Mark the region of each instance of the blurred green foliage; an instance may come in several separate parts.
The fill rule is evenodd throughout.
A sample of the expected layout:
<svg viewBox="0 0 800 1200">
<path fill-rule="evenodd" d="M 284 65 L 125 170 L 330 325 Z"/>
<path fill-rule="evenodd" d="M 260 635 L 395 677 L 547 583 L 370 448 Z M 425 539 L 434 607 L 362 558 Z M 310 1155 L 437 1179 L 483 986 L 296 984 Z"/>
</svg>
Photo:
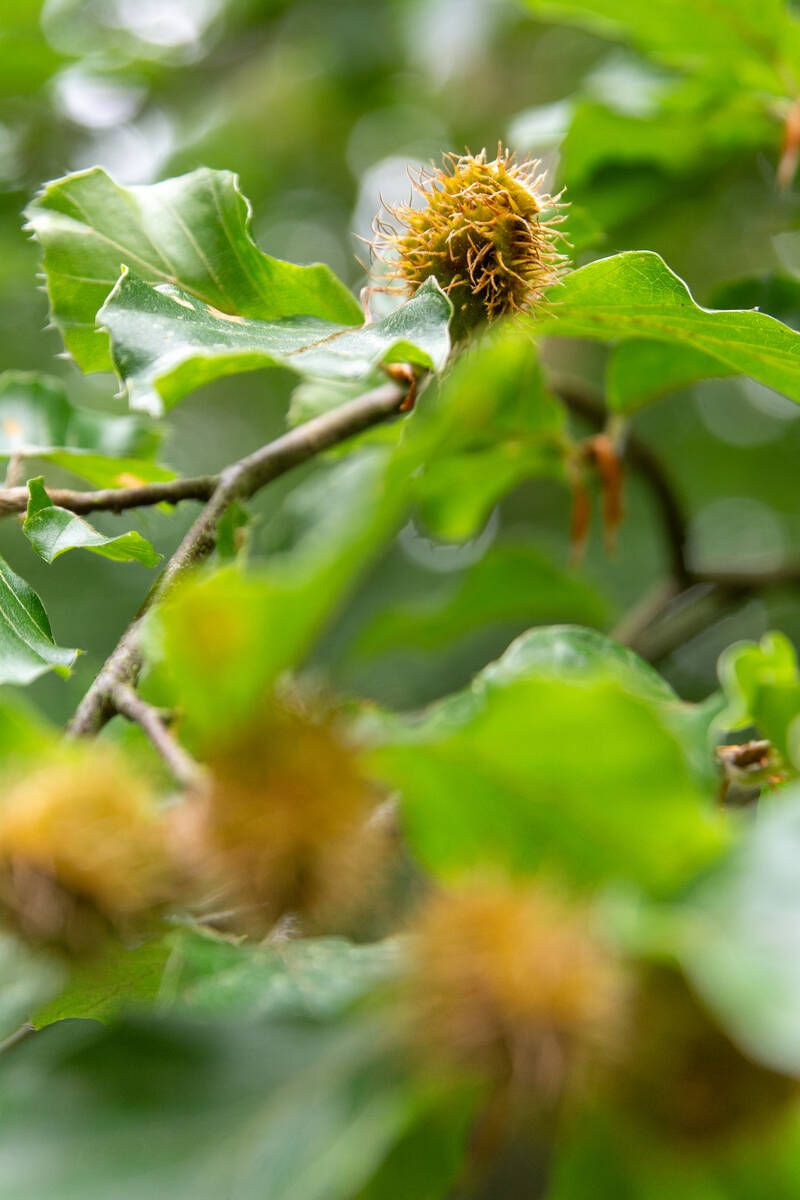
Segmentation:
<svg viewBox="0 0 800 1200">
<path fill-rule="evenodd" d="M 800 755 L 799 605 L 800 295 L 799 287 L 800 13 L 784 0 L 341 0 L 19 0 L 0 20 L 0 453 L 9 471 L 0 558 L 0 744 L 7 787 L 57 746 L 62 724 L 145 598 L 158 554 L 171 555 L 197 512 L 193 501 L 83 519 L 48 498 L 46 487 L 121 487 L 219 471 L 282 432 L 357 396 L 400 362 L 435 375 L 404 419 L 360 434 L 227 511 L 211 563 L 146 615 L 141 693 L 201 761 L 213 761 L 279 697 L 340 698 L 349 754 L 369 779 L 391 850 L 382 893 L 363 920 L 322 932 L 291 911 L 263 945 L 227 928 L 226 891 L 215 876 L 202 903 L 186 883 L 204 810 L 188 811 L 140 730 L 116 718 L 105 731 L 164 800 L 165 841 L 181 847 L 182 895 L 149 941 L 113 946 L 77 965 L 0 940 L 0 1197 L 63 1200 L 159 1195 L 304 1200 L 528 1196 L 558 1200 L 800 1197 L 798 1180 Z M 546 888 L 579 909 L 632 992 L 598 1073 L 567 1087 L 573 976 L 527 1030 L 537 1054 L 504 1029 L 501 1073 L 431 1062 L 408 983 L 415 939 L 403 931 L 409 909 L 468 877 Z M 407 166 L 500 141 L 541 158 L 554 192 L 566 185 L 574 264 L 536 324 L 502 325 L 449 357 L 449 303 L 433 280 L 400 305 L 378 289 L 365 322 L 357 292 L 369 280 L 356 255 L 382 202 L 408 199 Z M 717 743 L 755 733 L 773 745 L 759 812 L 720 808 Z M 302 770 L 325 772 L 324 736 L 315 761 L 245 764 L 260 817 L 275 804 L 291 837 L 305 798 Z M 8 914 L 25 871 L 4 843 L 0 808 L 0 907 Z M 467 1051 L 500 1001 L 478 974 Z M 553 964 L 517 962 L 511 946 L 514 1004 Z M 318 821 L 300 832 L 297 877 L 307 885 Z M 58 846 L 33 870 L 34 883 L 58 862 Z M 357 890 L 360 860 L 341 865 Z"/>
</svg>

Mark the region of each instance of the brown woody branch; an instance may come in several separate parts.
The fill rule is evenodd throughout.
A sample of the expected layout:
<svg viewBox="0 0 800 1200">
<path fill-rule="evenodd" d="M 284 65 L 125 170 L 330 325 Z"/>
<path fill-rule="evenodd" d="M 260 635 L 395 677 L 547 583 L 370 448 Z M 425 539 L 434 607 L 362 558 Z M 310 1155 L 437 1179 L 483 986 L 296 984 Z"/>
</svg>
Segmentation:
<svg viewBox="0 0 800 1200">
<path fill-rule="evenodd" d="M 161 600 L 186 573 L 207 559 L 215 547 L 220 520 L 232 502 L 249 498 L 271 481 L 319 453 L 396 414 L 405 402 L 407 389 L 392 381 L 307 422 L 222 471 L 203 509 L 166 565 L 136 618 L 127 629 L 84 696 L 68 728 L 73 737 L 97 733 L 116 711 L 121 687 L 133 688 L 141 666 L 141 633 L 144 614 L 155 603 Z M 54 501 L 57 493 L 49 492 Z"/>
<path fill-rule="evenodd" d="M 138 724 L 168 767 L 177 782 L 188 788 L 201 789 L 204 778 L 204 770 L 172 736 L 166 726 L 159 710 L 142 699 L 131 685 L 120 683 L 115 686 L 110 698 L 117 712 Z"/>
<path fill-rule="evenodd" d="M 102 489 L 94 491 L 82 491 L 47 487 L 48 495 L 54 504 L 78 514 L 84 514 L 96 511 L 108 511 L 118 513 L 131 508 L 150 506 L 165 502 L 175 504 L 182 500 L 193 500 L 208 501 L 219 483 L 219 475 L 207 475 L 197 477 L 158 482 L 131 487 Z M 26 511 L 29 495 L 27 486 L 0 487 L 0 516 Z"/>
</svg>

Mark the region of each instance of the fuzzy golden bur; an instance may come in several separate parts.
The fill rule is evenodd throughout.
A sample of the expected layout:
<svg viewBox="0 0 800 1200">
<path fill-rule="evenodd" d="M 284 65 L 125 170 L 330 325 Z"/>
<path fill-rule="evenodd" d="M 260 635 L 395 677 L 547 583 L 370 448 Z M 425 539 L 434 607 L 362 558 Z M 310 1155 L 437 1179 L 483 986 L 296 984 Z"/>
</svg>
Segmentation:
<svg viewBox="0 0 800 1200">
<path fill-rule="evenodd" d="M 8 920 L 27 940 L 75 955 L 99 949 L 109 935 L 128 937 L 146 928 L 171 893 L 171 871 L 166 855 L 163 825 L 154 800 L 146 786 L 134 777 L 131 765 L 112 747 L 95 744 L 63 747 L 51 761 L 11 785 L 0 805 L 0 907 Z"/>
<path fill-rule="evenodd" d="M 451 329 L 455 341 L 463 338 L 479 325 L 507 314 L 534 311 L 543 303 L 546 291 L 561 277 L 566 259 L 560 248 L 565 239 L 558 226 L 564 220 L 559 199 L 540 190 L 543 180 L 537 161 L 516 162 L 513 155 L 499 146 L 496 158 L 488 161 L 485 150 L 477 155 L 445 155 L 442 167 L 418 173 L 411 181 L 425 203 L 420 209 L 411 205 L 386 206 L 387 215 L 398 225 L 376 219 L 373 256 L 385 263 L 402 290 L 412 293 L 430 276 L 434 275 L 455 306 Z"/>
<path fill-rule="evenodd" d="M 436 897 L 420 912 L 414 931 L 411 1003 L 415 1013 L 414 1034 L 432 1056 L 488 1075 L 497 1082 L 510 1082 L 518 1090 L 545 1104 L 558 1100 L 584 1069 L 612 1054 L 624 1015 L 627 982 L 610 952 L 592 933 L 587 912 L 569 905 L 543 886 L 523 886 L 505 882 L 484 882 Z"/>
<path fill-rule="evenodd" d="M 233 912 L 233 927 L 264 935 L 282 915 L 292 914 L 312 929 L 339 927 L 372 892 L 389 848 L 391 834 L 386 822 L 375 818 L 381 797 L 360 771 L 357 755 L 334 711 L 318 707 L 307 707 L 295 697 L 290 701 L 269 701 L 245 730 L 209 759 L 211 785 L 205 795 L 199 796 L 178 816 L 177 838 L 187 847 L 195 875 L 216 888 L 216 900 Z"/>
</svg>

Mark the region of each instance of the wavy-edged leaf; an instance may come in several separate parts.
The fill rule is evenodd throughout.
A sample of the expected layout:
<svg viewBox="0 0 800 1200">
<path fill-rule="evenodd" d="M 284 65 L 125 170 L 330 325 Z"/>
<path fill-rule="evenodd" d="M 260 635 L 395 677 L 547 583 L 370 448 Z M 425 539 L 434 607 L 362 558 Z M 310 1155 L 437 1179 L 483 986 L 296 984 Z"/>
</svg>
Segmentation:
<svg viewBox="0 0 800 1200">
<path fill-rule="evenodd" d="M 173 955 L 160 997 L 161 1006 L 204 1018 L 241 1016 L 251 1018 L 298 1016 L 327 1019 L 338 1016 L 364 996 L 397 977 L 405 963 L 402 943 L 394 938 L 360 946 L 342 937 L 313 937 L 269 945 L 236 945 L 212 934 L 186 931 L 171 936 Z"/>
<path fill-rule="evenodd" d="M 400 790 L 402 811 L 411 845 L 427 868 L 445 877 L 469 870 L 500 867 L 524 874 L 552 866 L 579 885 L 611 880 L 636 885 L 653 894 L 669 893 L 715 857 L 726 843 L 721 816 L 715 812 L 670 710 L 682 707 L 658 675 L 635 655 L 594 631 L 556 627 L 534 630 L 517 640 L 503 657 L 477 676 L 472 688 L 441 702 L 416 718 L 376 721 L 375 737 L 383 742 L 369 753 L 369 761 L 382 778 Z"/>
<path fill-rule="evenodd" d="M 259 249 L 250 235 L 250 208 L 233 173 L 205 168 L 154 184 L 123 188 L 98 167 L 51 181 L 26 209 L 27 222 L 42 245 L 52 316 L 77 364 L 86 372 L 111 369 L 107 334 L 95 327 L 95 316 L 119 278 L 122 264 L 146 281 L 175 285 L 222 312 L 267 321 L 302 313 L 337 322 L 356 324 L 363 318 L 356 300 L 326 265 L 299 266 L 270 257 Z"/>
<path fill-rule="evenodd" d="M 293 1016 L 330 1019 L 337 1016 L 374 989 L 397 976 L 405 959 L 400 941 L 391 940 L 358 946 L 342 937 L 305 938 L 275 945 L 248 945 L 232 942 L 207 930 L 176 929 L 134 948 L 110 944 L 101 955 L 73 965 L 65 987 L 32 1017 L 32 1024 L 38 1029 L 59 1020 L 75 1018 L 110 1022 L 126 1011 L 156 1007 L 159 1012 L 175 1012 L 200 1018 L 257 1019 Z"/>
<path fill-rule="evenodd" d="M 272 321 L 256 320 L 225 314 L 174 286 L 151 286 L 126 270 L 97 316 L 100 324 L 109 331 L 114 366 L 128 392 L 130 407 L 157 415 L 192 390 L 223 375 L 273 365 L 286 366 L 302 375 L 340 380 L 364 379 L 380 362 L 411 362 L 430 369 L 442 368 L 450 350 L 448 323 L 453 307 L 434 280 L 425 283 L 412 298 L 380 322 L 353 328 L 311 316 L 292 316 Z"/>
<path fill-rule="evenodd" d="M 161 557 L 147 540 L 134 530 L 115 536 L 105 536 L 82 518 L 64 508 L 54 505 L 45 488 L 43 478 L 39 477 L 28 481 L 29 499 L 23 530 L 37 554 L 48 564 L 70 549 L 82 548 L 117 562 L 136 562 L 149 567 L 156 566 Z"/>
<path fill-rule="evenodd" d="M 744 374 L 800 403 L 800 334 L 769 316 L 749 310 L 709 310 L 697 305 L 684 282 L 654 252 L 632 251 L 594 262 L 569 273 L 553 295 L 555 302 L 549 315 L 536 324 L 539 330 L 547 335 L 585 337 L 609 342 L 635 337 L 671 343 L 707 356 L 721 366 L 717 374 Z"/>
<path fill-rule="evenodd" d="M 40 599 L 29 585 L 12 571 L 7 562 L 0 556 L 0 683 L 28 684 L 45 672 L 53 670 L 64 676 L 68 676 L 79 651 L 56 646 L 48 617 Z"/>
<path fill-rule="evenodd" d="M 14 455 L 46 461 L 70 471 L 97 487 L 116 487 L 173 479 L 176 472 L 153 461 L 161 441 L 161 430 L 150 420 L 138 414 L 113 415 L 72 405 L 62 383 L 53 377 L 31 372 L 8 371 L 0 375 L 0 459 Z"/>
<path fill-rule="evenodd" d="M 718 674 L 728 705 L 720 717 L 720 724 L 723 728 L 735 730 L 752 724 L 756 726 L 762 736 L 768 738 L 780 753 L 786 766 L 800 769 L 800 676 L 795 648 L 785 635 L 775 631 L 764 634 L 759 643 L 743 641 L 732 644 L 719 657 Z"/>
<path fill-rule="evenodd" d="M 155 1001 L 160 989 L 165 968 L 172 952 L 172 944 L 166 938 L 149 941 L 133 949 L 110 942 L 98 956 L 72 965 L 66 986 L 30 1017 L 34 1028 L 41 1029 L 57 1021 L 75 1018 L 107 1022 L 129 1008 L 145 1006 Z"/>
</svg>

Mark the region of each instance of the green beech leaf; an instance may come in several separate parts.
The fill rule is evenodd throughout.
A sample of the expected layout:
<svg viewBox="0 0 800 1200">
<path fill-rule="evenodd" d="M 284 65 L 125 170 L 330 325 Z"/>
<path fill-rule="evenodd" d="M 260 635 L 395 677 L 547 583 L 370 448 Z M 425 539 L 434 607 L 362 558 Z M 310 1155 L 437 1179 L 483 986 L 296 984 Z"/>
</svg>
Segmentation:
<svg viewBox="0 0 800 1200">
<path fill-rule="evenodd" d="M 42 476 L 29 481 L 29 501 L 23 530 L 36 552 L 46 562 L 51 563 L 65 551 L 76 548 L 83 548 L 118 562 L 138 562 L 147 567 L 155 566 L 161 557 L 147 540 L 134 530 L 110 537 L 103 535 L 86 521 L 68 510 L 53 504 L 46 491 Z"/>
<path fill-rule="evenodd" d="M 478 676 L 471 689 L 439 703 L 419 718 L 389 720 L 374 735 L 384 743 L 368 754 L 373 768 L 401 792 L 402 811 L 412 847 L 428 869 L 447 877 L 473 868 L 502 867 L 521 873 L 536 873 L 545 865 L 553 866 L 577 883 L 592 885 L 604 880 L 631 883 L 658 895 L 680 886 L 719 852 L 726 842 L 721 817 L 715 813 L 670 711 L 682 707 L 652 669 L 628 651 L 592 631 L 558 627 L 532 631 L 514 643 L 507 653 Z"/>
<path fill-rule="evenodd" d="M 553 296 L 555 301 L 550 314 L 536 324 L 539 330 L 550 335 L 583 337 L 607 341 L 641 337 L 690 348 L 720 364 L 716 374 L 745 374 L 800 403 L 800 334 L 765 314 L 751 311 L 707 310 L 696 304 L 684 282 L 654 252 L 634 251 L 593 262 L 568 274 Z"/>
<path fill-rule="evenodd" d="M 0 375 L 0 459 L 14 454 L 49 462 L 68 470 L 98 487 L 116 487 L 173 479 L 176 472 L 152 462 L 161 442 L 161 431 L 153 422 L 138 414 L 113 415 L 73 406 L 61 381 L 43 374 L 9 371 Z"/>
<path fill-rule="evenodd" d="M 796 61 L 798 30 L 797 23 L 784 0 L 653 0 L 647 4 L 636 0 L 525 0 L 528 9 L 547 18 L 582 24 L 614 38 L 625 37 L 654 58 L 670 65 L 727 77 L 741 89 L 766 89 L 778 95 L 784 95 L 785 83 L 782 73 L 782 56 L 789 55 Z"/>
<path fill-rule="evenodd" d="M 729 704 L 719 718 L 720 727 L 727 729 L 735 729 L 754 724 L 762 736 L 770 740 L 782 756 L 786 764 L 800 771 L 800 676 L 795 649 L 787 637 L 779 632 L 769 632 L 757 643 L 744 641 L 733 644 L 721 654 L 718 665 L 719 679 Z"/>
<path fill-rule="evenodd" d="M 172 944 L 166 939 L 156 939 L 131 949 L 111 942 L 98 957 L 73 965 L 66 986 L 32 1016 L 31 1021 L 36 1030 L 63 1019 L 77 1018 L 108 1022 L 127 1008 L 152 1003 L 158 995 L 166 965 L 172 952 Z"/>
<path fill-rule="evenodd" d="M 305 938 L 275 945 L 238 944 L 211 932 L 188 928 L 174 930 L 135 948 L 110 943 L 100 955 L 73 966 L 65 987 L 33 1016 L 32 1024 L 38 1029 L 59 1020 L 74 1018 L 98 1020 L 108 1024 L 126 1011 L 156 1007 L 158 1011 L 188 1014 L 202 1019 L 244 1017 L 252 1019 L 294 1016 L 328 1019 L 337 1016 L 379 986 L 396 977 L 404 961 L 401 943 L 389 940 L 361 946 L 340 937 Z M 0 970 L 4 942 L 0 941 Z"/>
<path fill-rule="evenodd" d="M 298 1016 L 327 1019 L 337 1016 L 372 991 L 397 977 L 404 962 L 403 947 L 394 939 L 359 946 L 341 937 L 304 938 L 274 945 L 236 945 L 212 934 L 182 931 L 169 937 L 173 956 L 159 996 L 160 1007 L 205 1018 L 247 1017 L 251 1018 Z"/>
<path fill-rule="evenodd" d="M 258 249 L 250 234 L 250 209 L 233 173 L 205 168 L 154 184 L 124 188 L 97 167 L 49 183 L 25 211 L 29 224 L 42 246 L 52 316 L 77 364 L 86 372 L 111 369 L 106 332 L 96 330 L 95 315 L 118 280 L 123 264 L 143 280 L 176 286 L 221 312 L 266 321 L 299 314 L 355 325 L 363 318 L 356 300 L 326 265 L 299 266 L 270 257 Z"/>
<path fill-rule="evenodd" d="M 303 375 L 341 380 L 363 379 L 381 362 L 411 362 L 430 369 L 442 368 L 449 352 L 448 322 L 453 308 L 434 280 L 425 283 L 412 298 L 380 322 L 353 328 L 311 316 L 292 316 L 267 322 L 226 314 L 173 286 L 151 286 L 126 270 L 96 318 L 110 334 L 113 363 L 128 394 L 131 407 L 156 415 L 196 388 L 222 375 L 281 364 Z"/>
<path fill-rule="evenodd" d="M 29 585 L 12 571 L 5 560 L 0 556 L 0 683 L 28 684 L 46 671 L 53 670 L 64 676 L 68 676 L 78 654 L 78 650 L 55 646 L 49 621 L 40 599 Z"/>
<path fill-rule="evenodd" d="M 735 371 L 726 369 L 718 359 L 689 345 L 679 346 L 668 342 L 628 339 L 614 347 L 609 356 L 606 372 L 606 401 L 609 409 L 616 412 L 631 413 L 668 394 L 703 379 L 733 375 Z"/>
<path fill-rule="evenodd" d="M 800 788 L 795 783 L 780 790 L 771 802 L 763 805 L 758 818 L 716 873 L 690 896 L 683 913 L 688 923 L 677 945 L 683 965 L 703 997 L 745 1052 L 776 1069 L 800 1076 L 800 877 L 796 868 L 800 851 Z"/>
</svg>

